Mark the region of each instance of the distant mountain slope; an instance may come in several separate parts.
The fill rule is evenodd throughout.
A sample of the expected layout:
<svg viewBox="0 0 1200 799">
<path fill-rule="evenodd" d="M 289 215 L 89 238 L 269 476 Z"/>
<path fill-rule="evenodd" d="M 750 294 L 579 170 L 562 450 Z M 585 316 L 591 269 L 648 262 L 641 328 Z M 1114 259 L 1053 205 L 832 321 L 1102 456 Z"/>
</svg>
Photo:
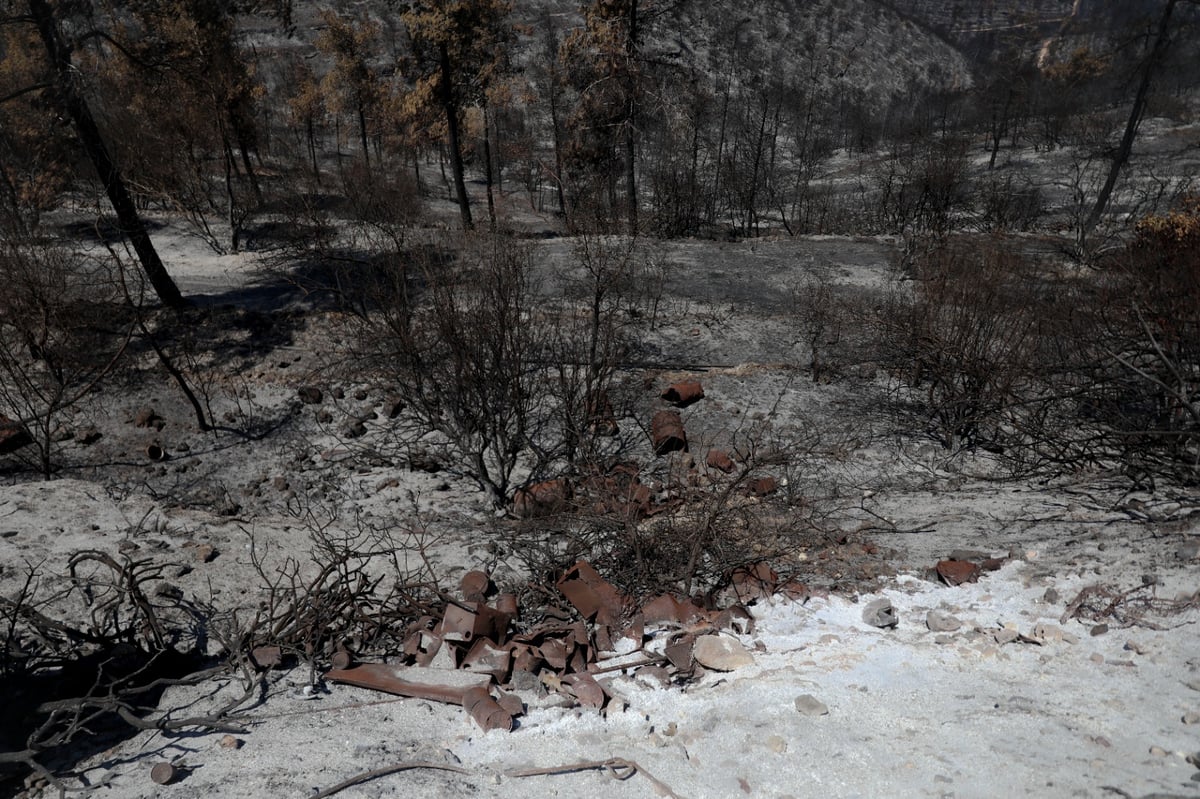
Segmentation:
<svg viewBox="0 0 1200 799">
<path fill-rule="evenodd" d="M 815 0 L 806 3 L 793 0 L 763 0 L 749 4 L 739 0 L 697 0 L 684 4 L 679 18 L 678 41 L 704 59 L 715 73 L 732 54 L 757 62 L 768 80 L 805 81 L 856 86 L 863 93 L 883 98 L 915 90 L 936 90 L 967 87 L 971 81 L 969 66 L 960 52 L 932 31 L 871 0 Z"/>
<path fill-rule="evenodd" d="M 1047 53 L 1054 51 L 1060 56 L 1083 44 L 1090 44 L 1113 33 L 1126 30 L 1140 20 L 1157 15 L 1163 4 L 1162 0 L 875 0 L 881 5 L 891 9 L 917 24 L 944 37 L 972 58 L 986 58 L 1003 41 L 1028 40 L 1032 49 Z"/>
</svg>

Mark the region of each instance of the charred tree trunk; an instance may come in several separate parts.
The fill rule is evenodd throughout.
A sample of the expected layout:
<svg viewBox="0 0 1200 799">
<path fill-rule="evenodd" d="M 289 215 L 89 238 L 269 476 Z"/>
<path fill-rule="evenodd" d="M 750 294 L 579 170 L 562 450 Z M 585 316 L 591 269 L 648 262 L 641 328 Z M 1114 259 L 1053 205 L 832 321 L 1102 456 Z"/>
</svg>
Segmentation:
<svg viewBox="0 0 1200 799">
<path fill-rule="evenodd" d="M 464 229 L 470 230 L 474 227 L 470 207 L 470 203 L 465 184 L 462 151 L 461 147 L 457 104 L 452 79 L 452 68 L 447 45 L 443 43 L 439 48 L 440 72 L 439 94 L 447 119 L 448 140 L 454 184 Z"/>
<path fill-rule="evenodd" d="M 110 154 L 97 124 L 85 100 L 76 89 L 72 74 L 74 70 L 70 49 L 63 39 L 52 9 L 46 0 L 28 0 L 29 13 L 35 22 L 57 80 L 57 99 L 74 125 L 78 138 L 103 185 L 123 233 L 129 237 L 143 269 L 155 293 L 164 304 L 173 308 L 185 308 L 187 304 L 163 264 L 120 173 Z"/>
<path fill-rule="evenodd" d="M 1154 76 L 1165 57 L 1170 44 L 1170 21 L 1178 0 L 1168 0 L 1159 21 L 1153 45 L 1147 60 L 1121 142 L 1114 156 L 1106 180 L 1080 233 L 1081 245 L 1095 228 L 1108 207 L 1119 174 L 1129 159 L 1149 94 L 1150 87 Z"/>
<path fill-rule="evenodd" d="M 637 236 L 639 223 L 638 217 L 639 205 L 636 168 L 636 131 L 638 119 L 637 80 L 634 67 L 637 56 L 639 30 L 638 25 L 638 0 L 630 0 L 628 26 L 628 37 L 626 43 L 626 55 L 629 60 L 627 86 L 627 116 L 625 124 L 625 139 L 624 143 L 625 155 L 627 206 L 627 220 L 630 236 Z"/>
</svg>

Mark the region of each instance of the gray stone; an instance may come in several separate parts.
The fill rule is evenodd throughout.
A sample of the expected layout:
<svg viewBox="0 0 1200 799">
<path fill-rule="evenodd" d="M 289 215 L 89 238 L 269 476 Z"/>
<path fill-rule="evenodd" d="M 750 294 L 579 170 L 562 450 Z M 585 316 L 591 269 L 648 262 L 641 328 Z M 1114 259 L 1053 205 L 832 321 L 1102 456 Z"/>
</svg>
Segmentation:
<svg viewBox="0 0 1200 799">
<path fill-rule="evenodd" d="M 693 658 L 704 667 L 719 671 L 729 671 L 754 664 L 754 659 L 741 643 L 731 637 L 719 635 L 703 635 L 696 638 L 693 650 Z"/>
<path fill-rule="evenodd" d="M 323 400 L 323 394 L 321 390 L 314 386 L 304 386 L 299 388 L 297 393 L 301 401 L 305 404 L 320 404 Z"/>
<path fill-rule="evenodd" d="M 1056 625 L 1039 621 L 1033 628 L 1032 637 L 1043 644 L 1050 643 L 1057 643 L 1064 640 L 1064 631 Z"/>
<path fill-rule="evenodd" d="M 862 616 L 864 622 L 875 627 L 886 628 L 895 628 L 898 624 L 898 618 L 894 607 L 889 599 L 883 598 L 872 601 L 864 608 Z"/>
<path fill-rule="evenodd" d="M 810 694 L 803 694 L 795 698 L 795 706 L 797 711 L 803 715 L 808 716 L 818 716 L 827 715 L 829 711 L 828 707 L 823 703 Z"/>
<path fill-rule="evenodd" d="M 997 630 L 993 634 L 993 638 L 997 644 L 1002 645 L 1014 642 L 1020 637 L 1018 631 L 1008 628 L 1002 628 Z"/>
<path fill-rule="evenodd" d="M 930 631 L 939 633 L 946 632 L 952 632 L 960 628 L 961 622 L 958 618 L 945 611 L 938 609 L 932 609 L 928 611 L 926 618 L 926 626 Z"/>
<path fill-rule="evenodd" d="M 1057 604 L 1060 599 L 1060 594 L 1055 588 L 1051 587 L 1046 589 L 1045 593 L 1043 595 L 1043 600 L 1048 604 Z"/>
</svg>

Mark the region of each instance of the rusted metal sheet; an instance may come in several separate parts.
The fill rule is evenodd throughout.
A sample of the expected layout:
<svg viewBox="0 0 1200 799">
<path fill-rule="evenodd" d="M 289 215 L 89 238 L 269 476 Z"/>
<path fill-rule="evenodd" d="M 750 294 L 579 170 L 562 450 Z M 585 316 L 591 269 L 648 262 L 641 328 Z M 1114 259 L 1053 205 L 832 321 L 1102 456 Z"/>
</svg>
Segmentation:
<svg viewBox="0 0 1200 799">
<path fill-rule="evenodd" d="M 538 650 L 542 659 L 552 668 L 558 670 L 565 669 L 571 652 L 564 641 L 554 638 L 549 638 L 541 643 Z"/>
<path fill-rule="evenodd" d="M 688 672 L 692 670 L 694 665 L 693 653 L 695 642 L 695 636 L 685 635 L 667 646 L 664 651 L 669 662 L 679 671 Z"/>
<path fill-rule="evenodd" d="M 645 604 L 642 609 L 645 623 L 666 622 L 685 624 L 705 615 L 703 609 L 689 600 L 681 600 L 669 595 L 662 595 Z"/>
<path fill-rule="evenodd" d="M 751 494 L 756 497 L 763 497 L 775 493 L 778 489 L 778 481 L 773 476 L 766 476 L 755 479 L 749 483 L 749 489 Z"/>
<path fill-rule="evenodd" d="M 501 642 L 506 637 L 508 618 L 481 602 L 469 602 L 465 603 L 452 603 L 447 605 L 441 624 L 441 636 L 446 641 L 451 641 L 469 643 L 480 637 L 488 637 Z"/>
<path fill-rule="evenodd" d="M 670 385 L 661 393 L 661 398 L 680 408 L 693 404 L 705 396 L 701 383 L 697 381 L 680 381 Z"/>
<path fill-rule="evenodd" d="M 282 651 L 279 646 L 269 645 L 255 647 L 250 653 L 250 659 L 256 668 L 264 670 L 279 667 L 282 663 Z"/>
<path fill-rule="evenodd" d="M 508 616 L 510 620 L 516 619 L 519 614 L 518 600 L 516 594 L 506 593 L 502 593 L 497 596 L 494 603 L 495 609 L 500 613 Z"/>
<path fill-rule="evenodd" d="M 713 628 L 718 629 L 730 629 L 740 634 L 751 634 L 754 630 L 754 618 L 748 609 L 739 603 L 724 609 L 717 613 L 713 619 Z"/>
<path fill-rule="evenodd" d="M 519 518 L 533 518 L 562 512 L 568 508 L 573 492 L 569 481 L 560 478 L 535 483 L 514 493 L 513 510 Z"/>
<path fill-rule="evenodd" d="M 487 573 L 477 570 L 472 570 L 465 573 L 460 582 L 460 592 L 464 602 L 484 602 L 488 595 L 491 581 Z"/>
<path fill-rule="evenodd" d="M 463 656 L 461 666 L 465 669 L 477 672 L 491 674 L 495 679 L 497 683 L 503 683 L 507 680 L 512 664 L 513 657 L 510 649 L 497 647 L 492 641 L 485 638 L 481 638 L 476 640 L 468 652 Z"/>
<path fill-rule="evenodd" d="M 485 732 L 495 729 L 510 731 L 513 727 L 513 716 L 491 696 L 487 687 L 473 687 L 464 692 L 462 704 L 472 718 Z"/>
<path fill-rule="evenodd" d="M 662 410 L 653 417 L 651 424 L 651 438 L 655 453 L 660 456 L 676 451 L 686 451 L 688 447 L 686 432 L 680 415 L 677 411 L 669 410 Z"/>
<path fill-rule="evenodd" d="M 730 574 L 730 582 L 739 601 L 747 602 L 768 597 L 774 594 L 778 585 L 778 575 L 765 560 L 749 565 L 736 568 Z"/>
<path fill-rule="evenodd" d="M 508 646 L 512 654 L 512 671 L 523 671 L 533 674 L 546 662 L 539 652 L 532 645 L 522 642 L 509 642 Z"/>
<path fill-rule="evenodd" d="M 620 624 L 626 601 L 617 589 L 601 577 L 599 573 L 586 561 L 580 560 L 564 574 L 557 584 L 557 588 L 561 591 L 585 619 L 595 620 L 598 625 L 615 626 Z"/>
<path fill-rule="evenodd" d="M 513 717 L 524 714 L 525 706 L 523 701 L 520 696 L 514 693 L 502 691 L 496 699 L 498 704 Z"/>
<path fill-rule="evenodd" d="M 945 560 L 937 562 L 935 568 L 938 575 L 948 586 L 956 586 L 964 583 L 977 581 L 980 573 L 979 566 L 969 561 Z"/>
<path fill-rule="evenodd" d="M 603 707 L 607 697 L 603 687 L 593 676 L 585 672 L 568 674 L 562 677 L 562 683 L 583 706 L 598 709 Z"/>
<path fill-rule="evenodd" d="M 487 688 L 492 682 L 492 675 L 461 670 L 433 669 L 383 664 L 360 664 L 344 670 L 332 669 L 324 674 L 325 680 L 381 691 L 386 693 L 454 704 L 463 704 L 464 694 L 471 688 Z"/>
<path fill-rule="evenodd" d="M 706 465 L 710 468 L 716 469 L 724 473 L 731 473 L 735 467 L 735 463 L 726 451 L 719 449 L 710 449 L 706 457 Z"/>
</svg>

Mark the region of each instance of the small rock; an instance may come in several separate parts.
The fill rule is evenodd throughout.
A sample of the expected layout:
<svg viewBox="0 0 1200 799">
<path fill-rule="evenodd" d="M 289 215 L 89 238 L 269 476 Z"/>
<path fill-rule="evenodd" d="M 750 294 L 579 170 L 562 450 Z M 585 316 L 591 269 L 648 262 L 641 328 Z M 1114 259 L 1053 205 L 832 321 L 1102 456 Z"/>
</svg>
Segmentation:
<svg viewBox="0 0 1200 799">
<path fill-rule="evenodd" d="M 332 413 L 327 409 L 322 408 L 316 415 L 316 421 L 321 424 L 328 424 L 332 422 L 333 418 Z"/>
<path fill-rule="evenodd" d="M 1130 651 L 1139 655 L 1145 654 L 1145 649 L 1143 645 L 1133 640 L 1129 640 L 1124 645 L 1123 649 L 1126 651 Z"/>
<path fill-rule="evenodd" d="M 734 639 L 727 636 L 715 635 L 703 635 L 696 638 L 693 650 L 693 656 L 696 661 L 707 668 L 719 671 L 728 671 L 754 664 L 754 659 L 741 643 Z"/>
<path fill-rule="evenodd" d="M 1165 749 L 1156 745 L 1149 747 L 1149 754 L 1156 757 L 1164 757 L 1168 755 L 1168 751 Z"/>
<path fill-rule="evenodd" d="M 785 739 L 778 735 L 770 735 L 766 741 L 766 745 L 769 750 L 774 753 L 781 754 L 787 752 L 787 743 Z"/>
<path fill-rule="evenodd" d="M 803 694 L 795 698 L 794 703 L 797 711 L 803 715 L 808 716 L 818 716 L 827 715 L 829 711 L 828 707 L 823 703 L 810 694 Z"/>
<path fill-rule="evenodd" d="M 179 775 L 178 771 L 172 764 L 165 762 L 159 762 L 152 767 L 150 775 L 153 782 L 160 785 L 167 785 L 175 782 Z"/>
<path fill-rule="evenodd" d="M 161 421 L 154 408 L 149 406 L 144 406 L 135 413 L 132 421 L 136 427 L 143 428 L 154 426 L 156 422 Z"/>
<path fill-rule="evenodd" d="M 1182 543 L 1176 550 L 1175 554 L 1178 559 L 1185 560 L 1191 560 L 1200 559 L 1200 539 L 1191 539 Z"/>
<path fill-rule="evenodd" d="M 926 625 L 929 630 L 933 632 L 952 632 L 960 628 L 961 622 L 958 618 L 940 609 L 932 609 L 928 611 L 926 618 Z"/>
<path fill-rule="evenodd" d="M 1092 653 L 1089 657 L 1092 663 L 1100 664 L 1104 664 L 1104 658 L 1102 654 L 1098 653 Z"/>
<path fill-rule="evenodd" d="M 898 618 L 894 607 L 889 599 L 882 598 L 873 601 L 864 608 L 862 616 L 864 622 L 872 626 L 883 628 L 895 628 L 898 624 Z"/>
<path fill-rule="evenodd" d="M 390 419 L 395 419 L 404 411 L 406 404 L 403 400 L 398 397 L 391 397 L 384 402 L 383 407 L 384 414 Z"/>
<path fill-rule="evenodd" d="M 177 600 L 183 598 L 183 591 L 173 584 L 164 582 L 157 585 L 154 590 L 155 595 L 168 599 Z"/>
<path fill-rule="evenodd" d="M 1191 690 L 1200 692 L 1200 679 L 1187 681 L 1183 684 Z"/>
<path fill-rule="evenodd" d="M 96 443 L 102 438 L 102 434 L 94 427 L 88 427 L 80 431 L 76 436 L 76 441 L 83 446 L 90 446 Z"/>
<path fill-rule="evenodd" d="M 1057 604 L 1060 599 L 1060 595 L 1058 591 L 1052 587 L 1047 589 L 1043 595 L 1043 600 L 1048 604 Z"/>
<path fill-rule="evenodd" d="M 1035 639 L 1043 643 L 1055 643 L 1063 641 L 1064 637 L 1064 633 L 1062 629 L 1056 625 L 1040 622 L 1034 625 L 1032 636 Z"/>
<path fill-rule="evenodd" d="M 1007 628 L 1002 628 L 993 632 L 992 636 L 997 644 L 1002 645 L 1014 642 L 1019 638 L 1019 633 L 1015 630 Z"/>
<path fill-rule="evenodd" d="M 219 746 L 226 749 L 238 749 L 242 747 L 244 743 L 242 740 L 232 735 L 227 734 L 220 739 Z"/>
<path fill-rule="evenodd" d="M 362 420 L 358 419 L 351 419 L 342 430 L 343 436 L 350 439 L 354 439 L 362 437 L 368 432 Z"/>
<path fill-rule="evenodd" d="M 212 562 L 219 554 L 217 550 L 212 544 L 204 543 L 196 546 L 194 550 L 194 556 L 197 561 L 204 563 Z"/>
<path fill-rule="evenodd" d="M 315 405 L 320 404 L 323 400 L 323 394 L 321 390 L 314 386 L 304 386 L 298 389 L 297 394 L 301 401 L 305 404 Z"/>
<path fill-rule="evenodd" d="M 1200 723 L 1200 712 L 1191 711 L 1184 714 L 1181 718 L 1182 723 L 1186 725 L 1192 725 Z"/>
<path fill-rule="evenodd" d="M 1108 632 L 1109 628 L 1107 624 L 1100 623 L 1092 627 L 1089 634 L 1094 637 L 1102 635 Z"/>
<path fill-rule="evenodd" d="M 1194 766 L 1200 767 L 1200 752 L 1194 752 L 1189 754 L 1185 758 L 1187 763 Z"/>
</svg>

